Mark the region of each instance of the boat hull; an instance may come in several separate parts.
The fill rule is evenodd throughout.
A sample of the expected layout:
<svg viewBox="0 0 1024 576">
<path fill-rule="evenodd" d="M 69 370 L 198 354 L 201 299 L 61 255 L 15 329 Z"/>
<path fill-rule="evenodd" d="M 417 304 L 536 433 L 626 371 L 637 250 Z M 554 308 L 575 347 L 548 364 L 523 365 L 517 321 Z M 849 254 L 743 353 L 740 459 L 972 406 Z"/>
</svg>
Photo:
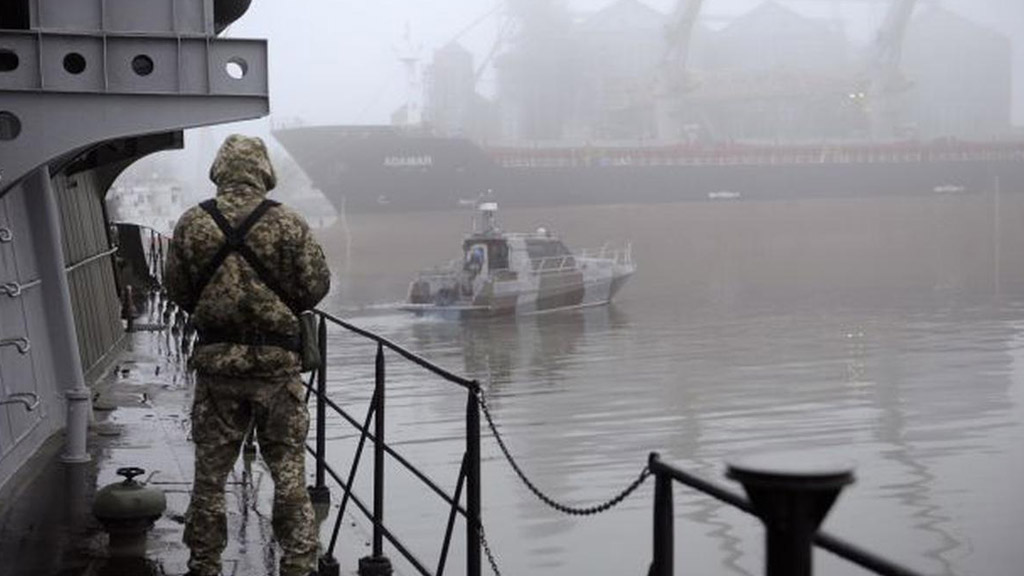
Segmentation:
<svg viewBox="0 0 1024 576">
<path fill-rule="evenodd" d="M 467 139 L 410 135 L 388 127 L 310 127 L 275 131 L 278 139 L 335 207 L 346 212 L 409 212 L 429 210 L 449 210 L 471 205 L 481 194 L 492 191 L 504 207 L 655 203 L 690 201 L 759 201 L 819 198 L 857 198 L 967 193 L 991 190 L 997 178 L 1005 190 L 1024 191 L 1024 142 L 974 144 L 964 143 L 896 144 L 871 146 L 690 148 L 675 146 L 616 148 L 525 148 L 483 149 Z"/>
<path fill-rule="evenodd" d="M 580 258 L 582 265 L 573 271 L 553 274 L 541 274 L 533 278 L 512 280 L 505 282 L 490 282 L 469 300 L 452 302 L 408 303 L 400 305 L 399 309 L 423 315 L 427 314 L 453 318 L 489 317 L 517 315 L 533 315 L 575 309 L 608 305 L 636 270 L 633 265 L 610 265 L 601 269 L 588 269 L 584 259 Z"/>
<path fill-rule="evenodd" d="M 514 300 L 512 305 L 461 305 L 417 304 L 407 303 L 400 305 L 398 309 L 420 315 L 427 315 L 453 319 L 484 318 L 507 316 L 527 316 L 610 305 L 615 294 L 628 281 L 629 275 L 604 282 L 600 282 L 588 287 L 585 291 L 589 295 L 574 302 L 568 302 L 560 298 L 537 299 L 528 294 L 524 294 Z"/>
</svg>

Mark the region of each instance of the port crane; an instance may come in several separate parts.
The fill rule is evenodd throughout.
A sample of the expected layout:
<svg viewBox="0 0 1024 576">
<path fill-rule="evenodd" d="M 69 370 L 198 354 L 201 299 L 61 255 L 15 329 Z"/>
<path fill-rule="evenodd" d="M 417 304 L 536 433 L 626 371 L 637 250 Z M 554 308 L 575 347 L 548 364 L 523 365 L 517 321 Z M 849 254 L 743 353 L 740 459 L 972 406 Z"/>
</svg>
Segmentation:
<svg viewBox="0 0 1024 576">
<path fill-rule="evenodd" d="M 685 91 L 690 83 L 687 73 L 687 68 L 694 29 L 704 0 L 680 0 L 676 5 L 666 32 L 666 48 L 661 69 L 666 89 L 673 92 Z"/>
<path fill-rule="evenodd" d="M 869 55 L 866 72 L 868 77 L 862 84 L 863 88 L 850 97 L 866 100 L 866 110 L 872 137 L 876 139 L 890 139 L 896 136 L 899 119 L 899 95 L 911 86 L 911 82 L 903 76 L 900 70 L 904 40 L 917 0 L 893 0 L 882 24 L 877 33 Z"/>
<path fill-rule="evenodd" d="M 671 138 L 678 137 L 684 128 L 680 123 L 681 115 L 681 96 L 694 87 L 694 83 L 687 70 L 694 29 L 704 0 L 679 0 L 676 4 L 671 18 L 666 30 L 666 46 L 663 59 L 658 69 L 655 81 L 655 107 L 658 136 Z"/>
</svg>

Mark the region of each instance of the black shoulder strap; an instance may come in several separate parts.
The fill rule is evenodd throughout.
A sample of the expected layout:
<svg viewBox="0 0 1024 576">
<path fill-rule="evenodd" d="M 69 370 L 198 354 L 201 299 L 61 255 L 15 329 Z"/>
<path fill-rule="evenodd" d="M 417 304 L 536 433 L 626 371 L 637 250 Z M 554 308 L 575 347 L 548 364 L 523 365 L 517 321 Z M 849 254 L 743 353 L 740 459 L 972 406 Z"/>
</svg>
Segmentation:
<svg viewBox="0 0 1024 576">
<path fill-rule="evenodd" d="M 225 243 L 200 272 L 196 280 L 196 288 L 186 311 L 193 312 L 201 294 L 216 272 L 230 253 L 238 252 L 254 270 L 261 281 L 279 297 L 293 312 L 298 313 L 287 294 L 279 283 L 249 246 L 244 242 L 249 231 L 268 210 L 280 204 L 271 200 L 263 200 L 246 218 L 238 228 L 233 228 L 218 207 L 215 200 L 211 199 L 201 203 L 200 207 L 209 214 L 225 236 Z"/>
</svg>

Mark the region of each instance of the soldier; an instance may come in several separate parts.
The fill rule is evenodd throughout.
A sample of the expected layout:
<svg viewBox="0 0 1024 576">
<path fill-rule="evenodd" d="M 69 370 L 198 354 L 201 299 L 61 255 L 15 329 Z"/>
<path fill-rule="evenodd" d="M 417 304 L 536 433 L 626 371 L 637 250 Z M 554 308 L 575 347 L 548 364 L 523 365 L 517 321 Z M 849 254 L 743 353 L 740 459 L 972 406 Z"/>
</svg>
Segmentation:
<svg viewBox="0 0 1024 576">
<path fill-rule="evenodd" d="M 299 214 L 264 198 L 277 182 L 262 139 L 233 135 L 224 141 L 209 172 L 217 188 L 216 198 L 186 211 L 176 225 L 166 264 L 165 281 L 170 298 L 188 312 L 199 337 L 189 365 L 197 375 L 191 430 L 195 444 L 195 477 L 191 502 L 187 513 L 184 540 L 190 549 L 189 574 L 195 576 L 220 575 L 221 555 L 227 540 L 224 487 L 251 421 L 255 423 L 260 450 L 274 480 L 273 531 L 281 547 L 280 576 L 306 576 L 314 573 L 317 543 L 312 506 L 305 488 L 304 449 L 309 423 L 300 373 L 298 312 L 313 308 L 329 290 L 330 276 L 322 250 Z"/>
</svg>

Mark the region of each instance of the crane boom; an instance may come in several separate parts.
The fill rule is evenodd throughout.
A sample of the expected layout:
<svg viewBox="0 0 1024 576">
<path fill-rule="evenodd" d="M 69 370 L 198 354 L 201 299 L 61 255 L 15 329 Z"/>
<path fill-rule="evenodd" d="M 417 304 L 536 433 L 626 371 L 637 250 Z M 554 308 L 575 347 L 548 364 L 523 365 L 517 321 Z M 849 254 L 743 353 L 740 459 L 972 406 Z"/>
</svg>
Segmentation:
<svg viewBox="0 0 1024 576">
<path fill-rule="evenodd" d="M 872 138 L 886 140 L 898 136 L 900 123 L 905 115 L 905 100 L 901 94 L 910 84 L 902 75 L 900 69 L 904 38 L 917 0 L 893 0 L 889 7 L 885 19 L 876 36 L 867 67 L 868 92 L 870 100 L 868 114 Z"/>
<path fill-rule="evenodd" d="M 685 93 L 693 87 L 687 71 L 693 32 L 704 0 L 678 0 L 666 30 L 664 56 L 655 74 L 655 97 L 654 106 L 658 136 L 665 138 L 677 138 L 682 134 L 684 120 L 682 99 Z"/>
<path fill-rule="evenodd" d="M 678 79 L 685 75 L 689 57 L 693 32 L 702 4 L 703 0 L 679 0 L 675 7 L 672 18 L 667 30 L 667 44 L 665 53 L 664 64 L 666 71 L 672 76 Z"/>
<path fill-rule="evenodd" d="M 876 80 L 888 84 L 898 75 L 902 52 L 903 42 L 910 19 L 916 4 L 916 0 L 894 0 L 887 13 L 884 21 L 876 36 L 871 64 Z"/>
</svg>

